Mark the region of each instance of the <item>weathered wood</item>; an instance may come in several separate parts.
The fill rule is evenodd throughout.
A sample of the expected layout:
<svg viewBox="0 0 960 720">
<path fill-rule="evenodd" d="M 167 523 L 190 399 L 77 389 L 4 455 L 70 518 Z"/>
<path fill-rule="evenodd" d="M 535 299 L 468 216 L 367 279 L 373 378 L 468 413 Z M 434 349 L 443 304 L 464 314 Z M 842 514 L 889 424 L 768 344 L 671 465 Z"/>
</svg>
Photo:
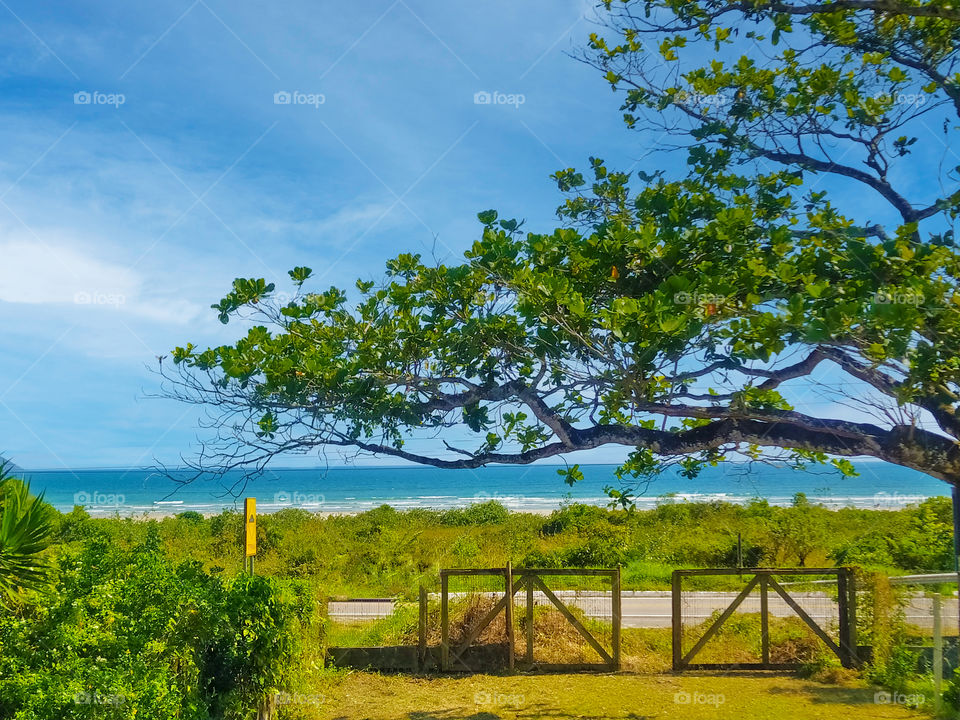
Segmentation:
<svg viewBox="0 0 960 720">
<path fill-rule="evenodd" d="M 710 628 L 705 632 L 694 646 L 680 661 L 680 669 L 686 668 L 692 659 L 713 636 L 733 613 L 759 582 L 759 575 L 755 575 Z"/>
<path fill-rule="evenodd" d="M 514 604 L 513 600 L 514 594 L 512 567 L 509 560 L 506 567 L 505 586 L 505 597 L 506 601 L 505 612 L 505 619 L 508 647 L 508 667 L 510 671 L 514 670 L 515 662 L 515 642 L 513 620 L 513 614 Z"/>
<path fill-rule="evenodd" d="M 613 659 L 594 637 L 545 584 L 542 579 L 536 576 L 531 576 L 544 594 L 557 608 L 598 654 L 609 664 L 613 665 Z"/>
<path fill-rule="evenodd" d="M 941 594 L 934 592 L 933 599 L 933 659 L 934 699 L 935 709 L 938 713 L 941 709 L 942 703 L 943 661 L 943 647 Z"/>
<path fill-rule="evenodd" d="M 673 571 L 684 576 L 717 575 L 736 575 L 743 574 L 760 575 L 764 574 L 779 575 L 829 575 L 836 576 L 842 569 L 834 567 L 834 568 L 759 568 L 746 568 L 742 569 L 736 568 L 698 569 L 680 569 Z"/>
<path fill-rule="evenodd" d="M 524 576 L 520 581 L 526 585 L 526 660 L 531 666 L 534 662 L 534 584 L 529 576 Z"/>
<path fill-rule="evenodd" d="M 686 666 L 684 669 L 694 671 L 717 670 L 767 670 L 788 671 L 800 669 L 803 665 L 800 663 L 760 663 L 736 662 L 738 663 L 693 663 Z"/>
<path fill-rule="evenodd" d="M 761 650 L 762 662 L 765 666 L 770 664 L 770 646 L 769 623 L 768 590 L 768 586 L 769 576 L 761 576 L 760 580 L 761 626 Z"/>
<path fill-rule="evenodd" d="M 520 575 L 533 574 L 539 576 L 601 576 L 612 577 L 617 571 L 613 569 L 579 568 L 545 569 L 517 568 L 513 568 L 514 575 Z"/>
<path fill-rule="evenodd" d="M 844 591 L 840 593 L 843 599 L 840 605 L 840 611 L 846 620 L 846 631 L 841 634 L 841 640 L 846 642 L 848 655 L 849 667 L 856 668 L 861 666 L 858 649 L 856 610 L 857 606 L 856 587 L 856 574 L 852 568 L 843 568 L 843 572 L 838 577 L 838 587 L 841 579 Z"/>
<path fill-rule="evenodd" d="M 442 570 L 440 575 L 441 583 L 441 670 L 445 672 L 449 670 L 449 655 L 450 651 L 449 642 L 449 584 L 448 577 Z"/>
<path fill-rule="evenodd" d="M 612 577 L 611 587 L 612 615 L 612 632 L 611 636 L 612 648 L 612 657 L 615 670 L 621 670 L 621 627 L 622 619 L 621 596 L 621 581 L 620 568 L 618 567 Z"/>
<path fill-rule="evenodd" d="M 793 598 L 789 596 L 783 588 L 771 577 L 768 581 L 770 585 L 781 597 L 787 604 L 814 632 L 842 661 L 845 655 L 841 649 L 803 609 Z"/>
<path fill-rule="evenodd" d="M 682 669 L 682 576 L 679 571 L 674 571 L 672 575 L 672 591 L 671 595 L 672 603 L 672 667 L 674 671 L 678 671 Z"/>
<path fill-rule="evenodd" d="M 441 577 L 450 576 L 503 576 L 506 572 L 506 568 L 488 568 L 484 569 L 444 569 L 440 570 Z"/>
</svg>

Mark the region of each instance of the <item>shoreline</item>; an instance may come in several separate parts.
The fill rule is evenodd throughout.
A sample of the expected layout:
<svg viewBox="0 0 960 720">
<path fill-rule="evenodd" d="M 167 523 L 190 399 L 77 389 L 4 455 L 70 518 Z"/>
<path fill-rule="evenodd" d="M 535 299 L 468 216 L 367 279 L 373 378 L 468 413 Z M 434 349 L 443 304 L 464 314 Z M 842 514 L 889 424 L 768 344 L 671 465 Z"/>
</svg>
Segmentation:
<svg viewBox="0 0 960 720">
<path fill-rule="evenodd" d="M 359 515 L 386 505 L 399 512 L 418 510 L 441 512 L 464 509 L 476 504 L 493 501 L 499 502 L 512 514 L 524 514 L 547 516 L 569 505 L 583 505 L 611 509 L 610 502 L 560 501 L 552 504 L 520 505 L 495 498 L 489 498 L 453 505 L 410 504 L 408 500 L 395 503 L 388 501 L 367 506 L 325 508 L 314 505 L 280 506 L 265 504 L 257 507 L 258 515 L 268 515 L 285 510 L 299 510 L 322 518 Z M 206 518 L 211 518 L 226 512 L 242 513 L 242 503 L 228 504 L 212 509 L 207 505 L 201 509 L 190 505 L 154 508 L 139 506 L 80 506 L 93 518 L 126 518 L 146 520 L 172 518 L 187 512 L 195 512 Z M 807 498 L 811 505 L 820 506 L 835 512 L 845 509 L 880 511 L 895 511 L 914 506 L 930 498 L 947 496 L 918 495 L 876 499 L 856 498 Z M 700 505 L 721 502 L 726 504 L 745 506 L 757 498 L 704 498 L 654 498 L 638 502 L 634 509 L 647 512 L 663 505 Z M 768 502 L 771 506 L 786 507 L 792 505 L 792 500 L 758 498 Z M 74 508 L 61 505 L 53 505 L 60 514 L 68 514 Z"/>
</svg>

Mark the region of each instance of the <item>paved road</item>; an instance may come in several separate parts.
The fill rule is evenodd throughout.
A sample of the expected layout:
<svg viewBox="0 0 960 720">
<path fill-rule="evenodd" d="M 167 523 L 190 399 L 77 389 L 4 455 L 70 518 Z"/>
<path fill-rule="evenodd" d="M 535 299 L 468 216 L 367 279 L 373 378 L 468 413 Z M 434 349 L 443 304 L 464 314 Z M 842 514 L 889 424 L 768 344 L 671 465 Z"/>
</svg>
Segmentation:
<svg viewBox="0 0 960 720">
<path fill-rule="evenodd" d="M 633 628 L 671 627 L 671 598 L 669 592 L 647 592 L 624 592 L 621 598 L 624 627 Z M 353 599 L 348 601 L 330 602 L 328 609 L 331 618 L 345 622 L 373 620 L 387 616 L 393 611 L 393 599 Z M 684 620 L 694 623 L 703 621 L 715 612 L 724 610 L 737 595 L 732 592 L 698 592 L 685 594 Z M 814 619 L 823 624 L 836 623 L 838 617 L 837 604 L 822 593 L 804 592 L 792 594 L 800 606 Z M 588 616 L 601 618 L 610 616 L 609 594 L 597 593 L 575 597 L 573 593 L 557 592 L 561 599 L 582 608 Z M 932 628 L 932 600 L 922 596 L 915 596 L 905 610 L 908 623 L 925 628 Z M 956 634 L 958 622 L 957 598 L 946 598 L 943 603 L 943 625 L 945 634 Z M 771 592 L 769 598 L 769 609 L 772 616 L 783 617 L 794 615 L 794 611 L 777 595 Z M 738 612 L 759 612 L 760 599 L 757 593 L 742 602 Z M 539 591 L 535 596 L 536 604 L 549 604 L 548 600 Z"/>
</svg>

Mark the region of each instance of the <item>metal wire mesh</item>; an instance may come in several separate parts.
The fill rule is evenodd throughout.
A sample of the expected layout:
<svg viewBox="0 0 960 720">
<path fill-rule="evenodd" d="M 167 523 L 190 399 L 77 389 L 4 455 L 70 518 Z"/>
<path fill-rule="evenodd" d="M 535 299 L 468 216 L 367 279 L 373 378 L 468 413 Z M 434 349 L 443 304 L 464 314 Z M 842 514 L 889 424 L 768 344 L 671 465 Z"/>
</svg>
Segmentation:
<svg viewBox="0 0 960 720">
<path fill-rule="evenodd" d="M 841 620 L 837 576 L 799 574 L 795 575 L 785 572 L 767 575 L 744 574 L 702 575 L 682 579 L 680 599 L 681 632 L 681 654 L 685 658 L 692 650 L 697 652 L 687 661 L 698 664 L 739 664 L 768 663 L 782 665 L 809 662 L 822 655 L 835 652 L 810 625 L 811 621 L 837 648 L 841 645 L 840 630 Z M 731 611 L 727 611 L 739 598 L 741 602 Z M 724 623 L 716 625 L 725 614 Z M 767 650 L 764 654 L 764 636 Z"/>
<path fill-rule="evenodd" d="M 613 654 L 613 619 L 612 576 L 551 575 L 548 571 L 528 572 L 521 571 L 514 579 L 521 587 L 514 597 L 515 647 L 516 657 L 523 662 L 539 665 L 572 665 L 608 663 Z M 605 652 L 606 657 L 599 652 L 597 645 Z"/>
</svg>

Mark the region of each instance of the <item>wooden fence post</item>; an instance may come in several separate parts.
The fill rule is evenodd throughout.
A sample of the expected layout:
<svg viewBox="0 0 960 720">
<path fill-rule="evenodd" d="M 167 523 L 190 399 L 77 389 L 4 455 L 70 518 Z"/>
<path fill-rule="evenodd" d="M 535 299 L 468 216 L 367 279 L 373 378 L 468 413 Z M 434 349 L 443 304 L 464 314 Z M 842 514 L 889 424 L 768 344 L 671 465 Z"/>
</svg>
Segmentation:
<svg viewBox="0 0 960 720">
<path fill-rule="evenodd" d="M 449 594 L 448 589 L 449 584 L 447 575 L 441 570 L 441 670 L 445 672 L 449 670 L 449 621 L 448 608 Z"/>
<path fill-rule="evenodd" d="M 612 653 L 614 669 L 618 671 L 621 669 L 621 625 L 622 619 L 621 596 L 621 571 L 619 565 L 612 577 Z"/>
<path fill-rule="evenodd" d="M 942 610 L 940 593 L 934 593 L 933 598 L 933 666 L 934 688 L 934 702 L 936 712 L 940 713 L 942 703 L 943 657 Z"/>
<path fill-rule="evenodd" d="M 854 575 L 850 568 L 840 568 L 837 578 L 838 582 L 839 644 L 842 652 L 841 662 L 844 667 L 853 668 L 859 666 L 856 641 L 856 592 Z"/>
<path fill-rule="evenodd" d="M 506 565 L 505 578 L 505 589 L 507 601 L 505 608 L 505 619 L 508 647 L 508 666 L 511 671 L 514 671 L 515 661 L 515 642 L 513 620 L 513 581 L 512 564 L 509 560 Z"/>
<path fill-rule="evenodd" d="M 682 577 L 679 571 L 675 570 L 672 575 L 672 643 L 673 659 L 672 666 L 674 671 L 681 671 L 682 657 L 682 606 L 681 601 Z"/>
<path fill-rule="evenodd" d="M 767 576 L 763 574 L 760 578 L 760 602 L 761 624 L 761 653 L 762 657 L 761 661 L 763 665 L 769 668 L 770 662 L 770 646 L 769 623 L 768 589 L 769 585 Z"/>
<path fill-rule="evenodd" d="M 527 647 L 526 652 L 526 658 L 528 663 L 533 667 L 534 661 L 534 583 L 531 575 L 525 575 L 526 589 L 526 643 Z"/>
</svg>

